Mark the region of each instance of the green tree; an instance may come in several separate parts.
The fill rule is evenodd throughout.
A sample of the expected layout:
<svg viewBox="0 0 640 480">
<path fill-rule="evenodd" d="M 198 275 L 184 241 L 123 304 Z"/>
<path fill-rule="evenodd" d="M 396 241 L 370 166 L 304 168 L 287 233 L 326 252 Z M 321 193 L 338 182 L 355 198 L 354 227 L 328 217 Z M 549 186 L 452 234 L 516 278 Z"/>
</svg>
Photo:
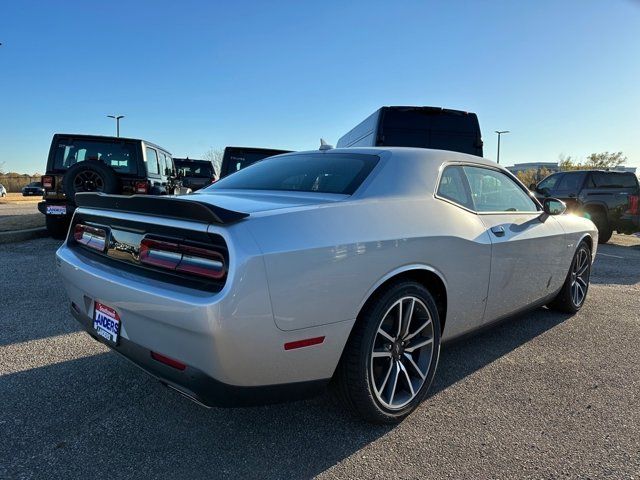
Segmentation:
<svg viewBox="0 0 640 480">
<path fill-rule="evenodd" d="M 528 187 L 532 184 L 536 184 L 547 176 L 551 174 L 551 171 L 543 167 L 538 169 L 530 169 L 523 171 L 517 172 L 516 176 L 524 185 Z"/>
<path fill-rule="evenodd" d="M 585 161 L 580 161 L 570 156 L 565 156 L 561 154 L 559 158 L 559 167 L 561 171 L 592 169 L 611 169 L 622 165 L 627 162 L 627 157 L 621 152 L 603 152 L 601 153 L 593 153 L 586 157 Z"/>
</svg>

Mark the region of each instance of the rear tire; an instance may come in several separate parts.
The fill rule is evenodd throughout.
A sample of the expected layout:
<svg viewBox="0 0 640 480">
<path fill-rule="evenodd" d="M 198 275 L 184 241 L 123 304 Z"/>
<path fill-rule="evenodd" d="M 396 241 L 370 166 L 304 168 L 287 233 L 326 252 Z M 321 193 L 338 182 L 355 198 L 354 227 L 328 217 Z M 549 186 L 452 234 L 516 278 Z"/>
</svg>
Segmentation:
<svg viewBox="0 0 640 480">
<path fill-rule="evenodd" d="M 46 226 L 47 230 L 51 237 L 58 239 L 65 239 L 68 232 L 70 221 L 67 217 L 59 218 L 53 217 L 55 216 L 46 215 Z"/>
<path fill-rule="evenodd" d="M 426 396 L 435 373 L 440 351 L 440 321 L 437 308 L 432 296 L 421 284 L 411 281 L 402 281 L 388 286 L 371 301 L 360 314 L 344 351 L 334 379 L 335 391 L 348 409 L 369 422 L 380 424 L 392 424 L 400 422 L 414 410 Z"/>
<path fill-rule="evenodd" d="M 549 308 L 566 313 L 577 313 L 582 307 L 586 298 L 589 286 L 591 265 L 591 251 L 587 243 L 583 241 L 580 244 L 574 255 L 570 268 L 562 288 L 554 300 L 548 306 Z"/>
</svg>

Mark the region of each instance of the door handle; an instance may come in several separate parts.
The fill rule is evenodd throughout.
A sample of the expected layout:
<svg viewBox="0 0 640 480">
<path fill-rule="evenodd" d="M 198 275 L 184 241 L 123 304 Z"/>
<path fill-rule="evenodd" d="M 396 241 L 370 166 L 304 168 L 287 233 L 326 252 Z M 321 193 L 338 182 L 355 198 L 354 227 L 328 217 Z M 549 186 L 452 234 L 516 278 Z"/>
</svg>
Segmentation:
<svg viewBox="0 0 640 480">
<path fill-rule="evenodd" d="M 503 226 L 493 226 L 495 227 L 491 227 L 491 230 L 494 235 L 498 237 L 503 237 L 505 234 L 505 230 Z"/>
</svg>

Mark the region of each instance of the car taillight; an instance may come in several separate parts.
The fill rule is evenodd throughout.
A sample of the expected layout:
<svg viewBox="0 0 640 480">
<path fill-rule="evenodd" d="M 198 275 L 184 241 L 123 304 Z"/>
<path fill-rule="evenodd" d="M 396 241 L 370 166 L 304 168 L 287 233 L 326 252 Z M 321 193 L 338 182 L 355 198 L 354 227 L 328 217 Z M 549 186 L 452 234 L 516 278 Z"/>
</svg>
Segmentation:
<svg viewBox="0 0 640 480">
<path fill-rule="evenodd" d="M 74 240 L 78 243 L 92 249 L 102 252 L 104 252 L 106 245 L 106 240 L 107 234 L 106 230 L 82 224 L 76 224 L 74 228 Z"/>
<path fill-rule="evenodd" d="M 147 194 L 149 190 L 149 186 L 148 182 L 144 181 L 139 181 L 141 182 L 135 182 L 134 190 L 136 194 Z"/>
<path fill-rule="evenodd" d="M 170 270 L 213 279 L 221 279 L 225 274 L 225 261 L 223 255 L 217 251 L 202 247 L 198 247 L 180 243 L 148 238 L 144 238 L 141 242 L 139 253 L 139 259 L 141 263 Z"/>
<path fill-rule="evenodd" d="M 629 208 L 628 213 L 632 215 L 638 215 L 640 208 L 639 210 L 640 199 L 640 195 L 629 195 L 628 198 L 629 204 Z"/>
<path fill-rule="evenodd" d="M 214 177 L 212 178 L 211 179 L 211 184 L 215 183 L 217 180 L 218 179 Z"/>
<path fill-rule="evenodd" d="M 54 187 L 55 181 L 53 176 L 42 176 L 41 178 L 41 182 L 44 189 L 53 189 Z"/>
</svg>

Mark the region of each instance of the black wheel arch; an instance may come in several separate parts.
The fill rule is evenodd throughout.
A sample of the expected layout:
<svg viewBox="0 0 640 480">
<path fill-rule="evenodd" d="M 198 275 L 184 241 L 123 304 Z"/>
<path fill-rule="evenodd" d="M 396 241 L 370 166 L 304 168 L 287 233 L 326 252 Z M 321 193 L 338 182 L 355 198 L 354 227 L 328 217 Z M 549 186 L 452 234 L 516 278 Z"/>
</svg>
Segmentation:
<svg viewBox="0 0 640 480">
<path fill-rule="evenodd" d="M 440 274 L 433 270 L 423 267 L 412 267 L 392 274 L 376 285 L 369 293 L 366 299 L 359 308 L 358 315 L 367 308 L 367 306 L 379 296 L 381 292 L 385 291 L 391 284 L 409 280 L 421 284 L 433 297 L 437 308 L 441 326 L 441 333 L 443 333 L 445 327 L 448 301 L 446 284 Z"/>
</svg>

